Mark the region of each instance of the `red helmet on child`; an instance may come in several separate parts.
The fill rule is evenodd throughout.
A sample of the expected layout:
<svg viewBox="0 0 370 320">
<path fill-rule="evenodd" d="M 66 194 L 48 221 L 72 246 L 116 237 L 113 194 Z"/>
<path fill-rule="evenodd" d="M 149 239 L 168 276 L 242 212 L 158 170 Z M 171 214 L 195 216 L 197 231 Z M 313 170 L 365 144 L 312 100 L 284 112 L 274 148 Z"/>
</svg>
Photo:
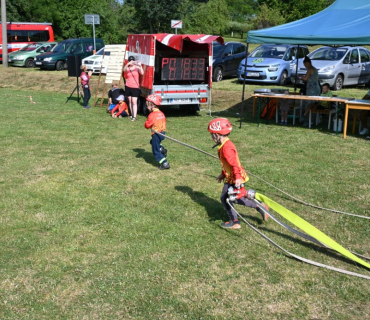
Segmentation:
<svg viewBox="0 0 370 320">
<path fill-rule="evenodd" d="M 232 130 L 232 126 L 230 121 L 228 119 L 224 118 L 216 118 L 211 121 L 208 126 L 208 131 L 211 133 L 217 133 L 221 135 L 225 135 L 229 134 Z"/>
<path fill-rule="evenodd" d="M 151 94 L 153 95 L 149 95 L 146 99 L 146 100 L 151 102 L 158 106 L 160 106 L 162 102 L 162 99 L 160 95 Z"/>
</svg>

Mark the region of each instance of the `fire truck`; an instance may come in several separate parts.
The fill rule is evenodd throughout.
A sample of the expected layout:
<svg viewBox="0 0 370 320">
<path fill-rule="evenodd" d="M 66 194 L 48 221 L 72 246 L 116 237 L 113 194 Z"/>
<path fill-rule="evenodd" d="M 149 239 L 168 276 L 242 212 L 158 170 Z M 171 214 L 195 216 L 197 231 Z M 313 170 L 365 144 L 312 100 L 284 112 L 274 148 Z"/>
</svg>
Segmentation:
<svg viewBox="0 0 370 320">
<path fill-rule="evenodd" d="M 8 53 L 19 50 L 28 44 L 34 42 L 54 42 L 54 35 L 52 25 L 51 23 L 40 23 L 18 22 L 7 22 L 7 37 Z M 2 33 L 0 33 L 0 61 L 2 61 L 2 43 L 3 45 Z M 2 26 L 0 22 L 0 29 Z"/>
<path fill-rule="evenodd" d="M 128 35 L 125 60 L 127 65 L 129 56 L 134 56 L 136 60 L 140 60 L 143 66 L 144 75 L 140 77 L 140 86 L 142 94 L 141 100 L 141 104 L 145 103 L 145 97 L 151 94 L 157 94 L 161 96 L 162 100 L 162 105 L 171 106 L 179 106 L 190 111 L 195 112 L 199 109 L 200 105 L 210 104 L 210 92 L 212 85 L 212 66 L 213 60 L 212 43 L 216 41 L 223 45 L 224 41 L 222 37 L 202 34 L 198 35 L 163 34 L 134 34 Z"/>
</svg>

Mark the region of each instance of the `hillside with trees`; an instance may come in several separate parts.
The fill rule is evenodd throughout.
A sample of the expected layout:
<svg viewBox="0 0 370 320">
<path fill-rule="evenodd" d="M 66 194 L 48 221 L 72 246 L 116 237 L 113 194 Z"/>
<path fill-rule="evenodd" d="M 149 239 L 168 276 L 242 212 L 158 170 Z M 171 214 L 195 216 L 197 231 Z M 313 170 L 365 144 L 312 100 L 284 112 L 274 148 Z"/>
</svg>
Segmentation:
<svg viewBox="0 0 370 320">
<path fill-rule="evenodd" d="M 334 0 L 306 0 L 302 1 L 284 0 L 151 0 L 78 0 L 62 0 L 58 2 L 42 0 L 27 1 L 23 0 L 7 0 L 7 20 L 14 22 L 18 21 L 29 22 L 49 22 L 53 24 L 56 40 L 60 40 L 75 37 L 92 37 L 92 27 L 84 23 L 84 14 L 100 14 L 100 25 L 96 27 L 96 37 L 100 37 L 107 43 L 125 43 L 128 33 L 174 33 L 170 26 L 170 20 L 183 20 L 183 27 L 177 33 L 199 33 L 237 36 L 243 39 L 249 30 L 261 29 L 297 20 L 316 13 L 324 9 L 334 2 Z"/>
</svg>

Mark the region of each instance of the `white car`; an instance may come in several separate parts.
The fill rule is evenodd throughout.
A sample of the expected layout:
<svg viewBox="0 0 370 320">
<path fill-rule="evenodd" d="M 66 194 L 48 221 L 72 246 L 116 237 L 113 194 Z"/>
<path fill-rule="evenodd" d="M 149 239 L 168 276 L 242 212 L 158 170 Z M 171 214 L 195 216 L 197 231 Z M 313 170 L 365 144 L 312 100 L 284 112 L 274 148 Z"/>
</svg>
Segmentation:
<svg viewBox="0 0 370 320">
<path fill-rule="evenodd" d="M 93 73 L 100 73 L 100 69 L 101 69 L 101 73 L 106 74 L 107 72 L 107 63 L 109 59 L 110 55 L 110 51 L 104 51 L 104 47 L 98 51 L 94 55 L 87 57 L 82 60 L 82 64 L 86 65 L 88 70 L 92 70 Z"/>
</svg>

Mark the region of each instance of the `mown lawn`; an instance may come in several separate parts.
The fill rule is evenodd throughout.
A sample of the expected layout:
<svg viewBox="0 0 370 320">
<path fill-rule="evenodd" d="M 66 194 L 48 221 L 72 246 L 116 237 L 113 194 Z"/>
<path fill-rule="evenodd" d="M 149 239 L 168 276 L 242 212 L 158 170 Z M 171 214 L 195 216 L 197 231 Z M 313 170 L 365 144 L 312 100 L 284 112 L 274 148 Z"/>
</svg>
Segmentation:
<svg viewBox="0 0 370 320">
<path fill-rule="evenodd" d="M 246 226 L 239 231 L 228 231 L 220 228 L 220 223 L 227 218 L 219 201 L 221 186 L 214 181 L 220 170 L 220 164 L 213 158 L 168 140 L 164 141 L 172 169 L 164 172 L 159 170 L 150 150 L 150 132 L 143 127 L 145 119 L 142 115 L 135 124 L 125 119 L 112 119 L 99 106 L 86 111 L 73 99 L 65 103 L 69 94 L 49 91 L 6 88 L 2 84 L 0 108 L 1 125 L 0 208 L 0 319 L 349 319 L 366 319 L 370 312 L 369 281 L 304 264 L 286 256 Z M 215 85 L 213 116 L 228 116 L 235 125 L 231 137 L 238 149 L 244 168 L 306 202 L 370 217 L 369 141 L 353 135 L 345 139 L 321 128 L 281 127 L 270 122 L 259 127 L 251 117 L 249 101 L 242 128 L 238 129 L 238 118 L 241 87 L 231 79 Z M 370 256 L 370 221 L 314 209 L 299 204 L 252 176 L 248 186 L 287 207 L 350 250 Z M 260 216 L 251 209 L 238 207 L 248 221 L 287 250 L 312 260 L 370 276 L 370 272 L 347 259 L 296 237 L 272 221 L 261 224 Z M 211 118 L 205 109 L 192 117 L 173 109 L 163 109 L 168 119 L 167 135 L 216 155 L 210 136 L 206 129 Z M 353 88 L 350 94 L 362 96 L 366 90 Z M 32 95 L 36 104 L 31 104 L 27 95 Z M 250 97 L 252 86 L 247 89 Z"/>
</svg>

